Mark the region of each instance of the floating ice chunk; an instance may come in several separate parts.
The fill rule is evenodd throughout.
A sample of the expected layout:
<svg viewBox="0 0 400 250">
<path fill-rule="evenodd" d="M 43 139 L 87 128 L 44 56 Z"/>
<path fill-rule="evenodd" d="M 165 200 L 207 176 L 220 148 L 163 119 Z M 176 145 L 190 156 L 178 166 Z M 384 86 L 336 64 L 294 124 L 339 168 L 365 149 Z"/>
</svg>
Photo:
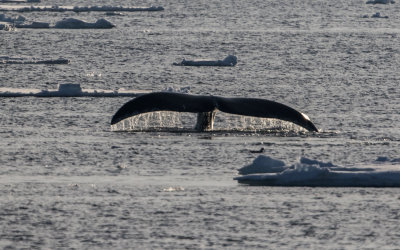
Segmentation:
<svg viewBox="0 0 400 250">
<path fill-rule="evenodd" d="M 115 27 L 115 25 L 104 19 L 100 19 L 98 20 L 94 23 L 89 23 L 78 19 L 72 18 L 68 18 L 63 20 L 59 21 L 55 24 L 54 28 L 65 29 L 109 29 Z"/>
<path fill-rule="evenodd" d="M 301 157 L 299 162 L 303 164 L 310 165 L 316 165 L 320 167 L 335 167 L 335 165 L 334 165 L 330 162 L 325 163 L 325 162 L 320 161 L 307 158 L 303 157 Z"/>
<path fill-rule="evenodd" d="M 238 170 L 239 174 L 246 175 L 246 174 L 263 173 L 278 173 L 283 171 L 288 168 L 284 166 L 286 165 L 283 161 L 274 159 L 268 156 L 260 155 L 249 165 L 246 166 L 239 169 Z"/>
<path fill-rule="evenodd" d="M 301 158 L 299 162 L 294 165 L 279 172 L 272 172 L 265 174 L 251 174 L 233 178 L 240 183 L 252 185 L 271 186 L 310 186 L 333 187 L 400 187 L 400 173 L 399 166 L 400 158 L 397 162 L 384 157 L 375 160 L 383 163 L 389 161 L 392 165 L 370 165 L 362 167 L 338 167 L 331 163 L 326 163 L 319 161 L 305 158 Z"/>
<path fill-rule="evenodd" d="M 222 60 L 188 60 L 184 59 L 179 63 L 173 63 L 173 65 L 180 66 L 235 66 L 237 63 L 237 57 L 233 55 L 228 55 L 227 57 Z"/>
<path fill-rule="evenodd" d="M 396 2 L 393 0 L 369 0 L 365 3 L 368 4 L 393 4 Z"/>
</svg>

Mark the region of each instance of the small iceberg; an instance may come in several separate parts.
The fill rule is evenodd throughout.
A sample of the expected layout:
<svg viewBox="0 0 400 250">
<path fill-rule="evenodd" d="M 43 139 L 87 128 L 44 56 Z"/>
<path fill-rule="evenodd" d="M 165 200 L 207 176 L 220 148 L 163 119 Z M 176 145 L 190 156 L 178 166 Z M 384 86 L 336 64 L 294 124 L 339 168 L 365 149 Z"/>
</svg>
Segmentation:
<svg viewBox="0 0 400 250">
<path fill-rule="evenodd" d="M 393 4 L 396 2 L 393 0 L 370 0 L 365 3 L 367 4 Z"/>
<path fill-rule="evenodd" d="M 141 7 L 134 7 L 112 6 L 60 6 L 54 5 L 56 6 L 12 6 L 0 7 L 0 11 L 7 11 L 30 12 L 65 12 L 69 11 L 78 12 L 117 12 L 125 12 L 148 11 L 161 11 L 165 9 L 161 6 Z"/>
<path fill-rule="evenodd" d="M 173 65 L 178 66 L 229 66 L 231 67 L 236 65 L 237 63 L 237 57 L 233 55 L 229 55 L 222 60 L 187 60 L 183 59 L 180 63 L 173 63 Z"/>
<path fill-rule="evenodd" d="M 53 28 L 60 29 L 110 29 L 116 26 L 107 20 L 102 18 L 93 23 L 88 22 L 81 20 L 73 18 L 66 18 L 58 22 L 53 26 L 46 22 L 37 22 L 35 21 L 30 23 L 26 22 L 26 18 L 22 16 L 10 17 L 5 16 L 4 14 L 0 14 L 0 22 L 12 23 L 17 28 L 43 29 Z"/>
<path fill-rule="evenodd" d="M 302 158 L 295 164 L 291 166 L 285 166 L 278 160 L 267 157 L 263 158 L 259 157 L 250 165 L 246 167 L 248 171 L 244 172 L 242 167 L 238 172 L 246 174 L 235 178 L 239 183 L 256 186 L 299 186 L 322 187 L 400 187 L 400 161 L 381 158 L 377 159 L 378 164 L 374 163 L 361 167 L 342 167 L 332 164 L 306 158 Z"/>
<path fill-rule="evenodd" d="M 54 28 L 61 29 L 110 29 L 116 26 L 113 24 L 105 19 L 100 19 L 93 23 L 86 22 L 78 19 L 72 18 L 68 18 L 63 20 L 59 21 L 55 24 Z"/>
<path fill-rule="evenodd" d="M 142 94 L 150 92 L 151 91 L 137 90 L 127 90 L 123 89 L 115 90 L 91 89 L 82 89 L 80 84 L 67 83 L 63 84 L 59 84 L 57 89 L 47 89 L 43 90 L 35 89 L 29 89 L 7 88 L 0 88 L 0 97 L 24 97 L 28 96 L 35 97 L 135 97 Z"/>
<path fill-rule="evenodd" d="M 287 167 L 285 167 L 285 163 L 283 161 L 274 159 L 268 156 L 260 155 L 254 160 L 251 164 L 241 168 L 238 170 L 239 174 L 244 175 L 248 174 L 261 173 L 276 173 L 284 171 Z"/>
</svg>

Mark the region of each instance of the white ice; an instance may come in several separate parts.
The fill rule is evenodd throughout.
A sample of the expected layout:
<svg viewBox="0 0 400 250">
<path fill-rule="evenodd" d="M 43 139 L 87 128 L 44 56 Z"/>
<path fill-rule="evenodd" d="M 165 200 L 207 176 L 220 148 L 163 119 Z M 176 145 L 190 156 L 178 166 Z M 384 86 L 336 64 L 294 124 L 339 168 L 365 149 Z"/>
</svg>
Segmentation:
<svg viewBox="0 0 400 250">
<path fill-rule="evenodd" d="M 133 97 L 142 94 L 150 92 L 145 90 L 128 90 L 122 89 L 114 90 L 92 89 L 82 89 L 80 84 L 65 83 L 66 84 L 59 84 L 57 89 L 46 89 L 42 90 L 38 89 L 4 88 L 0 88 L 0 97 L 22 97 L 26 96 L 41 97 L 88 97 L 86 96 L 95 97 L 107 97 L 126 96 Z"/>
<path fill-rule="evenodd" d="M 400 187 L 400 159 L 396 159 L 392 160 L 388 158 L 384 157 L 379 158 L 374 162 L 370 164 L 357 167 L 342 167 L 332 164 L 306 158 L 301 158 L 297 163 L 292 166 L 284 166 L 279 160 L 275 160 L 269 157 L 259 157 L 250 165 L 245 167 L 248 171 L 242 176 L 234 178 L 240 183 L 252 185 L 271 186 L 310 186 L 333 187 Z M 254 174 L 263 171 L 265 174 Z M 243 168 L 238 171 L 243 174 Z"/>
<path fill-rule="evenodd" d="M 228 55 L 228 56 L 223 59 L 224 60 L 188 60 L 184 59 L 179 63 L 173 63 L 173 65 L 180 66 L 235 66 L 237 63 L 237 57 L 233 55 Z"/>
<path fill-rule="evenodd" d="M 246 166 L 239 169 L 239 174 L 243 174 L 243 175 L 247 174 L 262 173 L 275 173 L 280 172 L 286 169 L 285 164 L 283 161 L 271 158 L 272 157 L 261 155 L 259 155 L 252 163 L 252 164 Z"/>
</svg>

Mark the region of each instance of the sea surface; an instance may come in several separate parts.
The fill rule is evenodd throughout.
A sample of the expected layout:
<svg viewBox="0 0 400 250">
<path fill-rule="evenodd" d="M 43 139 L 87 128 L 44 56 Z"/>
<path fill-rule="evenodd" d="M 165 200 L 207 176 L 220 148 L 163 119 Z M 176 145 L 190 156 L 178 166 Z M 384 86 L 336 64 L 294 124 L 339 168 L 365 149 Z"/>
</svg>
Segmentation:
<svg viewBox="0 0 400 250">
<path fill-rule="evenodd" d="M 112 30 L 18 29 L 14 31 L 0 31 L 0 56 L 48 59 L 67 58 L 70 65 L 0 64 L 0 88 L 55 89 L 60 83 L 76 83 L 87 89 L 118 89 L 158 91 L 189 87 L 192 94 L 263 98 L 284 103 L 308 115 L 321 132 L 314 134 L 296 127 L 271 121 L 268 126 L 254 129 L 249 120 L 239 119 L 235 124 L 227 123 L 223 114 L 217 113 L 216 131 L 199 133 L 174 125 L 172 130 L 151 128 L 113 131 L 110 126 L 111 116 L 131 97 L 99 98 L 94 97 L 14 98 L 0 97 L 0 248 L 12 249 L 308 249 L 398 249 L 400 241 L 400 194 L 397 188 L 320 188 L 298 187 L 257 187 L 242 185 L 233 180 L 239 168 L 249 164 L 261 154 L 292 164 L 302 157 L 333 163 L 340 166 L 370 166 L 378 157 L 399 158 L 400 138 L 400 74 L 400 3 L 372 5 L 364 1 L 290 0 L 279 1 L 265 0 L 243 1 L 232 0 L 110 1 L 68 1 L 43 0 L 39 5 L 60 5 L 163 6 L 164 12 L 131 12 L 109 17 L 103 12 L 76 13 L 72 12 L 5 12 L 6 16 L 23 14 L 28 20 L 54 23 L 65 18 L 72 17 L 92 22 L 104 17 L 117 26 Z M 180 67 L 171 65 L 182 60 L 208 58 L 221 60 L 229 54 L 237 55 L 238 63 L 235 67 Z M 362 18 L 377 13 L 389 18 Z M 169 119 L 180 119 L 173 115 L 162 118 L 170 127 Z M 254 153 L 263 147 L 265 152 Z"/>
</svg>

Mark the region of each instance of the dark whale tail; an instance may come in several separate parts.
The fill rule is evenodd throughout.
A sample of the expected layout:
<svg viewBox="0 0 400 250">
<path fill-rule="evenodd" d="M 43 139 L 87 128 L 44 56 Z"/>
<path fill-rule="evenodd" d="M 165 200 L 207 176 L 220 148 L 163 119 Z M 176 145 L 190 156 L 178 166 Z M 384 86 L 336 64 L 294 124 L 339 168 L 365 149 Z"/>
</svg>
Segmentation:
<svg viewBox="0 0 400 250">
<path fill-rule="evenodd" d="M 185 112 L 198 113 L 197 123 L 195 128 L 200 131 L 208 130 L 212 129 L 214 117 L 217 110 L 227 113 L 246 116 L 250 116 L 264 118 L 273 118 L 291 122 L 304 128 L 309 131 L 318 132 L 318 130 L 306 115 L 292 108 L 280 103 L 263 99 L 251 98 L 227 98 L 215 96 L 205 96 L 184 94 L 180 93 L 164 92 L 155 92 L 153 93 L 145 94 L 135 98 L 124 104 L 114 115 L 111 121 L 111 125 L 115 124 L 127 118 L 148 112 L 165 111 Z"/>
</svg>

